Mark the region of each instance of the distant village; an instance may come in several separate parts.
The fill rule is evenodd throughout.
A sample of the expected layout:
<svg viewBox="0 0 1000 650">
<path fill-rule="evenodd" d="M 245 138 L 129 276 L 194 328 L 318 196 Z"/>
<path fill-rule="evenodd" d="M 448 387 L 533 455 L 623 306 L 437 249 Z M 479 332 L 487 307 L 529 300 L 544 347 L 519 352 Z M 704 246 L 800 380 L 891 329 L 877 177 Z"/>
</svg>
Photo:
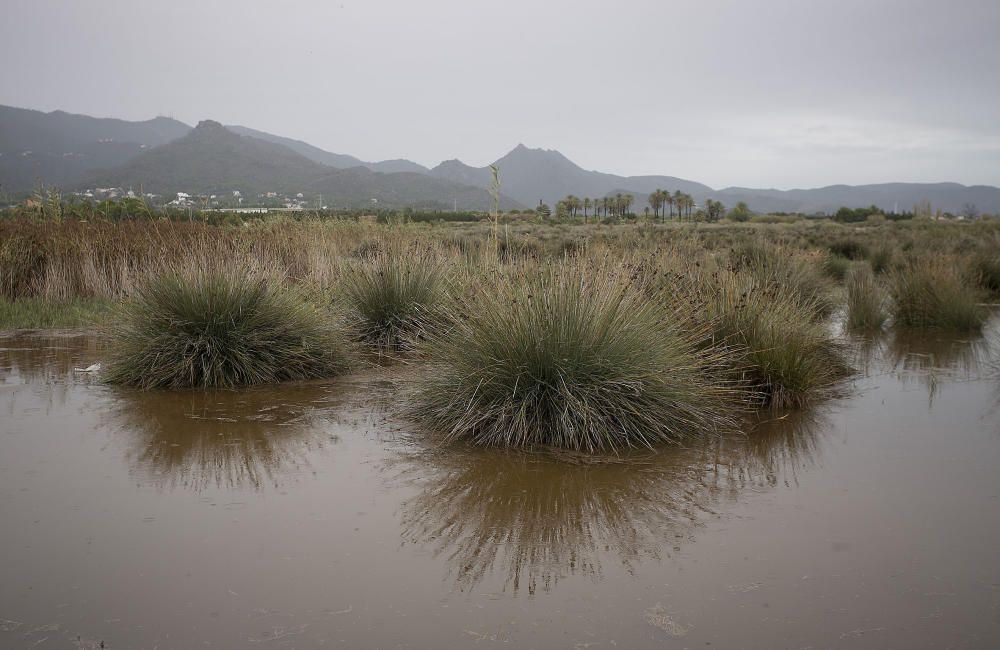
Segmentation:
<svg viewBox="0 0 1000 650">
<path fill-rule="evenodd" d="M 154 206 L 181 209 L 251 213 L 274 211 L 300 211 L 308 209 L 323 209 L 327 207 L 316 201 L 307 201 L 302 192 L 291 195 L 270 191 L 252 196 L 246 196 L 238 190 L 233 190 L 229 193 L 217 194 L 194 194 L 180 191 L 173 197 L 152 193 L 142 193 L 118 187 L 88 189 L 70 193 L 70 195 L 84 201 L 97 201 L 131 199 L 141 199 Z"/>
</svg>

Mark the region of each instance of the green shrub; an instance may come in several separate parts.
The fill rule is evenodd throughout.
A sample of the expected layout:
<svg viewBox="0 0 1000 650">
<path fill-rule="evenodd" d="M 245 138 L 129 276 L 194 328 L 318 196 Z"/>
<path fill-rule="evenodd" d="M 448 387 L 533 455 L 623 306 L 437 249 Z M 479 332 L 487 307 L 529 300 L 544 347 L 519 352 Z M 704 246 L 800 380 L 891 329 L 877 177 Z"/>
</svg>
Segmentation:
<svg viewBox="0 0 1000 650">
<path fill-rule="evenodd" d="M 850 260 L 838 255 L 830 254 L 825 256 L 822 266 L 824 273 L 831 278 L 839 281 L 844 280 L 851 266 Z"/>
<path fill-rule="evenodd" d="M 566 262 L 539 267 L 534 265 L 484 277 L 483 285 L 459 302 L 451 314 L 451 327 L 429 340 L 428 351 L 434 367 L 424 374 L 411 413 L 420 425 L 449 439 L 465 438 L 482 445 L 501 446 L 548 445 L 578 450 L 597 451 L 681 441 L 684 437 L 734 426 L 729 406 L 736 394 L 718 375 L 724 354 L 719 348 L 698 350 L 696 343 L 704 334 L 687 330 L 679 314 L 666 312 L 661 301 L 649 300 L 622 268 L 590 268 Z"/>
<path fill-rule="evenodd" d="M 882 289 L 875 278 L 870 268 L 866 265 L 859 265 L 849 272 L 846 279 L 847 299 L 847 315 L 846 324 L 849 329 L 857 331 L 871 331 L 881 329 L 887 319 L 887 314 L 885 297 Z"/>
<path fill-rule="evenodd" d="M 344 277 L 345 291 L 361 339 L 383 351 L 397 351 L 411 348 L 412 339 L 419 337 L 430 321 L 432 312 L 439 303 L 444 286 L 444 274 L 442 266 L 437 262 L 412 251 L 398 253 L 381 253 L 347 271 Z"/>
<path fill-rule="evenodd" d="M 975 330 L 982 326 L 989 314 L 980 304 L 982 297 L 981 291 L 967 280 L 955 260 L 942 256 L 912 256 L 890 272 L 888 278 L 890 295 L 893 301 L 894 317 L 897 324 L 909 327 L 947 328 L 963 330 Z"/>
<path fill-rule="evenodd" d="M 858 260 L 865 259 L 868 255 L 868 251 L 866 246 L 854 239 L 842 239 L 829 244 L 828 249 L 831 254 L 850 260 Z"/>
<path fill-rule="evenodd" d="M 330 377 L 342 373 L 348 364 L 346 339 L 331 325 L 330 315 L 306 301 L 297 289 L 266 273 L 234 267 L 222 272 L 191 271 L 154 278 L 140 289 L 134 299 L 125 304 L 110 332 L 113 353 L 104 376 L 108 382 L 145 388 L 210 388 L 273 383 L 289 380 Z"/>
</svg>

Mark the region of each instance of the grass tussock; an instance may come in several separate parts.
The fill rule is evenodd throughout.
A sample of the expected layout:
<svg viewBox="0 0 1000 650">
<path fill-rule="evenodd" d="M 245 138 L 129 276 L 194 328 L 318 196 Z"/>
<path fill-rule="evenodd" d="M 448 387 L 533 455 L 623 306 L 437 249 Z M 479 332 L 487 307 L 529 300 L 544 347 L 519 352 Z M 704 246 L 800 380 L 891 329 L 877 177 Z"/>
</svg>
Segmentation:
<svg viewBox="0 0 1000 650">
<path fill-rule="evenodd" d="M 367 260 L 349 268 L 343 277 L 344 289 L 359 338 L 382 352 L 391 352 L 411 349 L 415 339 L 422 338 L 433 319 L 434 310 L 439 306 L 444 293 L 446 276 L 443 264 L 430 256 L 411 251 L 395 253 L 381 252 L 373 255 Z"/>
<path fill-rule="evenodd" d="M 868 265 L 859 265 L 850 271 L 846 279 L 847 306 L 846 325 L 849 330 L 863 332 L 879 331 L 885 323 L 888 317 L 885 294 Z"/>
<path fill-rule="evenodd" d="M 306 301 L 295 287 L 283 284 L 281 278 L 260 270 L 237 268 L 224 271 L 197 271 L 159 276 L 139 289 L 133 299 L 125 304 L 110 332 L 113 354 L 104 377 L 108 382 L 144 388 L 213 388 L 275 383 L 288 380 L 332 377 L 347 369 L 346 341 L 331 324 L 330 315 Z"/>
<path fill-rule="evenodd" d="M 891 245 L 884 243 L 872 251 L 869 257 L 869 261 L 872 269 L 876 274 L 882 274 L 888 271 L 893 265 L 895 256 L 895 252 Z"/>
<path fill-rule="evenodd" d="M 732 249 L 730 255 L 730 266 L 733 270 L 754 277 L 757 285 L 765 287 L 772 286 L 781 287 L 783 292 L 794 297 L 800 305 L 809 309 L 819 318 L 829 315 L 835 306 L 827 281 L 823 278 L 821 266 L 817 261 L 828 259 L 826 255 L 814 256 L 804 255 L 787 247 L 754 240 L 746 240 Z"/>
<path fill-rule="evenodd" d="M 851 261 L 847 258 L 833 254 L 825 255 L 822 265 L 823 272 L 829 277 L 837 281 L 843 281 L 846 277 L 851 267 Z"/>
<path fill-rule="evenodd" d="M 832 255 L 854 261 L 862 260 L 868 257 L 869 253 L 868 249 L 864 244 L 854 239 L 847 238 L 834 241 L 827 247 Z"/>
<path fill-rule="evenodd" d="M 777 408 L 800 406 L 828 396 L 840 381 L 850 374 L 851 369 L 846 359 L 843 344 L 834 338 L 825 322 L 816 318 L 816 313 L 824 307 L 805 301 L 790 288 L 772 283 L 766 284 L 750 272 L 721 271 L 700 287 L 707 322 L 713 327 L 716 338 L 740 351 L 733 369 L 741 382 L 766 406 Z"/>
<path fill-rule="evenodd" d="M 939 255 L 913 256 L 888 273 L 888 282 L 894 310 L 893 314 L 896 324 L 908 327 L 943 328 L 961 330 L 975 330 L 981 327 L 989 314 L 981 304 L 983 296 L 981 290 L 968 281 L 957 262 L 949 257 Z"/>
<path fill-rule="evenodd" d="M 970 260 L 970 270 L 977 284 L 992 296 L 1000 296 L 1000 255 L 993 253 L 982 251 L 972 256 Z"/>
<path fill-rule="evenodd" d="M 720 349 L 698 350 L 699 334 L 686 330 L 683 318 L 649 299 L 622 270 L 562 262 L 531 269 L 495 271 L 450 311 L 450 327 L 428 341 L 434 366 L 424 375 L 410 413 L 420 425 L 449 439 L 465 439 L 487 446 L 522 446 L 545 445 L 590 452 L 681 441 L 685 437 L 732 426 L 733 389 L 718 377 L 726 354 Z"/>
</svg>

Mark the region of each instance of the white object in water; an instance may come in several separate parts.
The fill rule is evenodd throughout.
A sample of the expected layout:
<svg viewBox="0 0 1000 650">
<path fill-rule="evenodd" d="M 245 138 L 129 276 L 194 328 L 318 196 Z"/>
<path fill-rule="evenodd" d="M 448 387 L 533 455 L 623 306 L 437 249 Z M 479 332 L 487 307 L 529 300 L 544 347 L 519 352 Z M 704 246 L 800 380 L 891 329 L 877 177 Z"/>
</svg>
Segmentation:
<svg viewBox="0 0 1000 650">
<path fill-rule="evenodd" d="M 96 363 L 91 365 L 86 368 L 74 368 L 74 372 L 84 372 L 89 373 L 96 372 L 100 371 L 101 367 L 101 363 Z"/>
</svg>

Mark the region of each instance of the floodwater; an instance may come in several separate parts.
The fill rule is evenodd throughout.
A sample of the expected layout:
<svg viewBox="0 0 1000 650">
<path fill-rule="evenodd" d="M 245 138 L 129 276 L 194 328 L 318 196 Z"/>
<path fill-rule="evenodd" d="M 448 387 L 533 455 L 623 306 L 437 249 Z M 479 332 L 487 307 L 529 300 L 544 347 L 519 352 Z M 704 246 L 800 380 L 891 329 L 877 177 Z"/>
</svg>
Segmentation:
<svg viewBox="0 0 1000 650">
<path fill-rule="evenodd" d="M 604 463 L 456 447 L 430 448 L 393 414 L 403 383 L 400 374 L 385 369 L 342 380 L 236 392 L 140 393 L 103 386 L 95 376 L 72 370 L 102 360 L 99 340 L 70 332 L 0 337 L 0 648 L 480 648 L 1000 648 L 1000 372 L 990 362 L 997 326 L 984 340 L 893 335 L 855 346 L 860 374 L 847 396 L 810 410 L 770 416 L 746 434 Z"/>
</svg>

